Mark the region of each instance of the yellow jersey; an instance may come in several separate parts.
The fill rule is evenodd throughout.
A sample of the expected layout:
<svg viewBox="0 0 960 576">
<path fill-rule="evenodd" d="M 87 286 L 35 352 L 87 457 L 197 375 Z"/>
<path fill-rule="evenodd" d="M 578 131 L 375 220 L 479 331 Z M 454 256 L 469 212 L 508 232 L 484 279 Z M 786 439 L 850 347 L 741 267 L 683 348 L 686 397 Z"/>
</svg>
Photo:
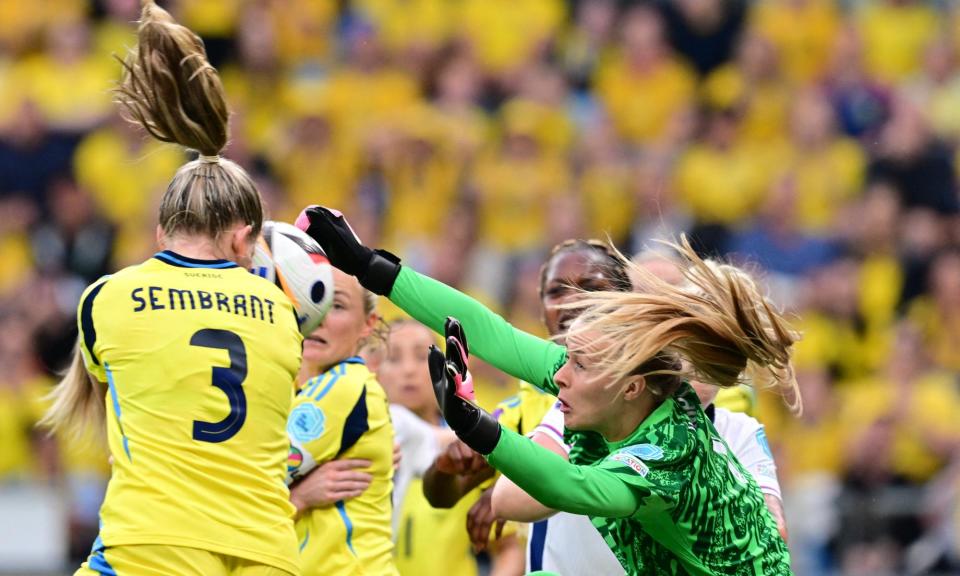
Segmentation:
<svg viewBox="0 0 960 576">
<path fill-rule="evenodd" d="M 518 393 L 509 397 L 497 405 L 493 415 L 503 427 L 522 435 L 527 435 L 533 432 L 545 415 L 557 400 L 555 397 L 525 382 L 520 382 Z"/>
<path fill-rule="evenodd" d="M 288 423 L 288 432 L 291 444 L 289 470 L 295 479 L 301 471 L 334 459 L 366 459 L 372 462 L 368 471 L 373 477 L 372 483 L 359 497 L 345 501 L 338 501 L 331 507 L 311 509 L 296 522 L 303 575 L 388 575 L 397 573 L 393 558 L 392 521 L 393 431 L 385 392 L 360 357 L 351 357 L 307 382 L 296 397 Z"/>
<path fill-rule="evenodd" d="M 109 449 L 113 459 L 112 474 L 101 510 L 101 533 L 94 548 L 143 544 L 192 547 L 265 564 L 296 574 L 300 573 L 292 507 L 284 481 L 289 444 L 285 429 L 293 400 L 303 344 L 291 302 L 276 286 L 229 261 L 190 259 L 165 250 L 143 263 L 98 280 L 85 291 L 78 306 L 80 345 L 88 372 L 109 388 L 105 398 Z"/>
<path fill-rule="evenodd" d="M 477 488 L 462 498 L 451 509 L 437 509 L 432 507 L 423 494 L 422 477 L 411 480 L 402 504 L 397 536 L 397 567 L 401 576 L 476 576 L 478 572 L 476 559 L 472 553 L 469 535 L 466 529 L 466 515 L 479 497 L 482 488 Z"/>
</svg>

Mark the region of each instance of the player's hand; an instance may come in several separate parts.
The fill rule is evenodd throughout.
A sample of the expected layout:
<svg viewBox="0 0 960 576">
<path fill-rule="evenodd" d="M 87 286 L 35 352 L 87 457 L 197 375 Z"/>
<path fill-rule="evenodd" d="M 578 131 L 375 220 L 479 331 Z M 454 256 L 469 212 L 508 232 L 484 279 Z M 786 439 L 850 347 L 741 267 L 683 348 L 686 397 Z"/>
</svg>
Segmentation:
<svg viewBox="0 0 960 576">
<path fill-rule="evenodd" d="M 437 457 L 434 462 L 435 469 L 439 472 L 450 475 L 470 475 L 487 470 L 489 466 L 484 458 L 460 440 L 455 440 L 448 445 Z"/>
<path fill-rule="evenodd" d="M 393 452 L 393 471 L 396 472 L 399 468 L 402 461 L 402 452 L 400 444 L 394 441 Z"/>
<path fill-rule="evenodd" d="M 371 467 L 371 461 L 360 459 L 346 459 L 329 461 L 317 467 L 299 482 L 291 487 L 291 502 L 296 506 L 298 515 L 311 508 L 323 508 L 331 506 L 338 501 L 352 499 L 363 493 L 372 482 L 372 475 L 361 470 Z"/>
<path fill-rule="evenodd" d="M 379 295 L 388 296 L 400 270 L 400 258 L 384 250 L 375 250 L 363 245 L 343 215 L 338 211 L 316 205 L 312 205 L 303 210 L 294 224 L 319 243 L 333 266 L 348 274 L 355 276 L 365 288 Z"/>
<path fill-rule="evenodd" d="M 490 538 L 491 528 L 495 526 L 494 540 L 500 540 L 506 520 L 497 518 L 492 508 L 492 487 L 481 493 L 480 497 L 469 510 L 466 520 L 466 526 L 474 552 L 480 552 L 487 548 Z"/>
<path fill-rule="evenodd" d="M 449 335 L 446 342 L 447 351 L 446 355 L 435 346 L 430 347 L 428 362 L 436 398 L 445 420 L 450 427 L 466 445 L 483 455 L 487 455 L 495 448 L 500 436 L 500 426 L 492 416 L 469 400 L 464 398 L 458 394 L 458 387 L 463 384 L 466 373 L 466 348 L 455 335 Z"/>
</svg>

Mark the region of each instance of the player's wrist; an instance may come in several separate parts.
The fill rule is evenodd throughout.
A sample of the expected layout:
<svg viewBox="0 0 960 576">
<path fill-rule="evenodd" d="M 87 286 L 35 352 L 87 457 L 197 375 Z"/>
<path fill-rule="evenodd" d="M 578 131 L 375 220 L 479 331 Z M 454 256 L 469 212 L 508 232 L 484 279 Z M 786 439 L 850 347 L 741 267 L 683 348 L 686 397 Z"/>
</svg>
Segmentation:
<svg viewBox="0 0 960 576">
<path fill-rule="evenodd" d="M 501 427 L 498 421 L 485 411 L 481 409 L 478 409 L 479 416 L 474 424 L 468 428 L 464 428 L 456 431 L 459 438 L 472 449 L 483 456 L 488 456 L 496 447 L 499 441 L 501 434 Z"/>
<path fill-rule="evenodd" d="M 385 250 L 377 249 L 372 250 L 364 271 L 357 277 L 363 287 L 380 296 L 389 296 L 395 282 L 400 272 L 401 266 L 400 258 Z"/>
</svg>

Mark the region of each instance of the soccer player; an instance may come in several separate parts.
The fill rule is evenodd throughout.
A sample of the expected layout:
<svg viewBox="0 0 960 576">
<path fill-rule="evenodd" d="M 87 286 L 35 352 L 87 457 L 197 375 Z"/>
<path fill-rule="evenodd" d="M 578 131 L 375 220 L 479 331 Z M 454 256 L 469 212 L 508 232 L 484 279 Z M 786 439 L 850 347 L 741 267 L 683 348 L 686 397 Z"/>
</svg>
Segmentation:
<svg viewBox="0 0 960 576">
<path fill-rule="evenodd" d="M 424 576 L 469 575 L 477 573 L 477 563 L 471 551 L 469 538 L 464 530 L 464 519 L 473 500 L 466 497 L 460 505 L 448 510 L 436 510 L 424 499 L 421 477 L 440 449 L 456 437 L 443 422 L 434 397 L 429 371 L 425 363 L 429 346 L 437 343 L 437 339 L 428 328 L 415 321 L 403 319 L 392 323 L 387 342 L 387 352 L 381 364 L 380 376 L 392 404 L 391 411 L 402 450 L 402 459 L 395 477 L 396 564 L 401 574 Z"/>
<path fill-rule="evenodd" d="M 749 366 L 753 378 L 794 386 L 789 351 L 796 337 L 773 307 L 761 297 L 754 283 L 733 267 L 703 263 L 685 242 L 680 249 L 691 266 L 685 273 L 697 290 L 680 289 L 650 275 L 640 293 L 626 294 L 607 292 L 585 295 L 579 303 L 588 307 L 568 331 L 566 361 L 554 377 L 567 427 L 601 432 L 611 454 L 594 466 L 576 466 L 523 437 L 502 429 L 491 416 L 457 394 L 457 384 L 465 375 L 462 346 L 455 335 L 447 338 L 447 356 L 434 347 L 429 360 L 437 398 L 445 417 L 460 438 L 545 506 L 590 516 L 628 574 L 790 574 L 789 555 L 755 481 L 732 454 L 700 406 L 700 400 L 687 382 L 693 374 L 726 387 L 738 385 Z"/>
<path fill-rule="evenodd" d="M 319 207 L 310 207 L 302 214 L 297 224 L 323 245 L 335 266 L 358 276 L 365 285 L 379 293 L 387 295 L 404 310 L 437 331 L 444 324 L 443 312 L 458 309 L 465 327 L 477 335 L 474 344 L 476 354 L 499 368 L 549 391 L 558 391 L 553 377 L 567 362 L 567 354 L 564 348 L 513 329 L 501 318 L 491 313 L 474 300 L 400 265 L 399 260 L 389 253 L 372 250 L 360 244 L 341 214 Z M 774 556 L 785 556 L 773 562 L 776 570 L 785 565 L 786 552 L 768 513 L 749 498 L 739 498 L 736 504 L 746 506 L 740 519 L 749 516 L 751 524 L 765 540 L 764 549 L 774 547 Z M 641 539 L 648 548 L 641 555 L 641 561 L 652 562 L 662 557 L 663 550 L 647 538 Z M 636 557 L 632 554 L 628 561 L 620 560 L 628 569 L 633 570 Z M 769 539 L 768 528 L 773 528 L 775 541 Z M 758 495 L 745 487 L 744 493 Z"/>
<path fill-rule="evenodd" d="M 521 490 L 508 478 L 501 476 L 495 485 L 492 501 L 497 517 L 513 520 L 533 522 L 528 544 L 527 571 L 545 570 L 565 574 L 594 572 L 613 575 L 623 573 L 623 569 L 613 554 L 586 517 L 556 512 L 545 507 Z M 726 398 L 718 397 L 719 387 L 692 382 L 706 412 L 737 458 L 758 482 L 770 512 L 774 516 L 781 534 L 785 537 L 786 530 L 775 463 L 767 445 L 762 425 L 749 415 L 724 409 L 720 405 L 733 407 L 742 411 L 750 409 L 752 390 L 744 386 L 724 389 Z M 528 436 L 534 441 L 568 460 L 571 447 L 566 431 L 560 404 L 555 404 Z M 632 259 L 638 266 L 672 284 L 682 284 L 685 279 L 676 262 L 659 253 L 645 252 Z M 620 260 L 614 257 L 613 261 L 619 264 Z"/>
<path fill-rule="evenodd" d="M 528 549 L 528 571 L 544 570 L 564 574 L 595 572 L 612 575 L 625 573 L 616 558 L 586 517 L 564 513 L 559 513 L 544 506 L 523 491 L 507 477 L 501 475 L 494 488 L 492 502 L 496 516 L 510 520 L 534 522 Z M 786 539 L 786 527 L 775 463 L 766 440 L 763 425 L 747 414 L 728 410 L 713 404 L 720 387 L 691 382 L 707 415 L 736 458 L 753 477 L 762 492 L 768 509 L 776 522 L 779 533 Z M 569 460 L 570 445 L 564 438 L 565 427 L 562 406 L 558 403 L 547 412 L 542 421 L 529 436 L 531 440 Z"/>
<path fill-rule="evenodd" d="M 391 528 L 393 477 L 393 432 L 385 392 L 358 353 L 367 339 L 373 336 L 378 320 L 375 295 L 362 288 L 356 279 L 338 270 L 334 270 L 334 297 L 332 306 L 320 327 L 304 340 L 302 372 L 317 375 L 306 382 L 296 397 L 288 424 L 291 446 L 289 473 L 294 481 L 315 467 L 336 459 L 370 461 L 370 467 L 364 471 L 372 477 L 370 484 L 352 498 L 338 500 L 329 505 L 303 511 L 296 524 L 304 576 L 335 574 L 396 574 Z"/>
<path fill-rule="evenodd" d="M 291 301 L 274 285 L 248 272 L 263 219 L 262 200 L 252 180 L 238 165 L 218 155 L 228 140 L 228 112 L 219 76 L 207 61 L 201 40 L 149 0 L 143 6 L 136 49 L 127 59 L 117 98 L 124 112 L 156 138 L 198 151 L 201 157 L 180 167 L 160 201 L 157 241 L 163 250 L 147 261 L 98 280 L 85 291 L 78 306 L 79 349 L 66 376 L 57 387 L 44 423 L 54 429 L 105 428 L 114 465 L 100 515 L 102 529 L 78 575 L 110 574 L 223 576 L 299 575 L 300 571 L 291 505 L 283 480 L 289 443 L 284 429 L 293 398 L 302 342 Z"/>
</svg>

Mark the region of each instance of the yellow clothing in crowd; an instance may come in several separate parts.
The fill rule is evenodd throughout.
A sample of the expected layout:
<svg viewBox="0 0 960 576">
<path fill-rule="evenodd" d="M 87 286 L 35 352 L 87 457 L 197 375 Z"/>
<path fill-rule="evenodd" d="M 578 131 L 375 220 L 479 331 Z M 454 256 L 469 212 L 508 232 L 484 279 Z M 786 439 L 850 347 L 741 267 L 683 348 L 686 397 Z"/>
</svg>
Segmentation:
<svg viewBox="0 0 960 576">
<path fill-rule="evenodd" d="M 628 236 L 631 227 L 636 217 L 635 209 L 634 182 L 636 175 L 627 165 L 620 163 L 598 163 L 587 166 L 579 177 L 578 186 L 582 195 L 591 237 L 604 238 L 608 235 L 615 241 L 621 241 Z"/>
<path fill-rule="evenodd" d="M 188 2 L 178 5 L 178 16 L 182 24 L 203 37 L 226 38 L 232 36 L 235 32 L 240 11 L 242 0 L 205 0 L 201 2 Z"/>
<path fill-rule="evenodd" d="M 860 378 L 878 369 L 887 357 L 891 340 L 891 333 L 887 326 L 867 326 L 865 330 L 859 330 L 849 322 L 830 317 L 817 311 L 805 311 L 800 320 L 795 323 L 798 330 L 803 334 L 803 338 L 794 346 L 794 363 L 799 366 L 806 367 L 832 366 L 838 370 L 840 379 L 849 379 Z"/>
<path fill-rule="evenodd" d="M 479 236 L 496 248 L 505 251 L 517 251 L 533 249 L 539 246 L 547 231 L 546 208 L 548 200 L 565 191 L 569 180 L 566 163 L 562 159 L 551 157 L 518 158 L 500 155 L 486 155 L 478 161 L 475 174 L 479 204 Z"/>
<path fill-rule="evenodd" d="M 336 22 L 338 3 L 330 1 L 302 0 L 285 0 L 283 9 L 269 11 L 276 40 L 276 48 L 281 62 L 293 66 L 309 61 L 329 62 L 333 55 Z"/>
<path fill-rule="evenodd" d="M 724 109 L 740 107 L 739 137 L 742 142 L 757 145 L 766 145 L 772 142 L 780 142 L 785 138 L 789 104 L 793 95 L 788 85 L 778 79 L 767 79 L 759 82 L 746 78 L 740 69 L 730 63 L 719 68 L 706 77 L 701 89 L 702 97 L 710 104 L 719 109 Z"/>
<path fill-rule="evenodd" d="M 635 70 L 622 54 L 609 58 L 598 66 L 595 78 L 596 92 L 624 139 L 637 144 L 648 143 L 661 137 L 678 114 L 694 103 L 696 80 L 691 70 L 679 60 L 668 58 L 658 63 L 648 70 Z"/>
<path fill-rule="evenodd" d="M 791 0 L 767 0 L 753 4 L 752 23 L 756 30 L 775 45 L 786 76 L 794 83 L 805 83 L 819 78 L 827 68 L 841 24 L 841 14 L 834 0 L 809 0 L 802 2 Z"/>
<path fill-rule="evenodd" d="M 820 149 L 808 150 L 794 146 L 788 147 L 785 154 L 783 173 L 788 174 L 795 189 L 797 223 L 804 232 L 824 233 L 832 229 L 836 223 L 837 211 L 855 197 L 861 189 L 865 168 L 865 154 L 857 143 L 848 139 L 837 139 Z"/>
<path fill-rule="evenodd" d="M 678 199 L 699 222 L 734 225 L 754 215 L 766 196 L 771 177 L 769 168 L 764 161 L 768 155 L 756 147 L 736 144 L 726 151 L 704 144 L 694 144 L 683 154 L 675 171 L 673 185 Z"/>
<path fill-rule="evenodd" d="M 858 22 L 863 44 L 863 55 L 868 73 L 879 80 L 887 82 L 896 82 L 905 80 L 909 75 L 919 70 L 927 46 L 936 35 L 939 28 L 939 18 L 935 9 L 926 2 L 915 2 L 896 5 L 889 2 L 867 2 L 862 10 Z"/>
<path fill-rule="evenodd" d="M 392 52 L 402 54 L 411 49 L 435 49 L 443 45 L 451 36 L 454 29 L 457 4 L 448 0 L 361 0 L 356 3 L 358 11 L 371 20 L 384 44 Z"/>
<path fill-rule="evenodd" d="M 114 124 L 91 133 L 79 144 L 74 157 L 74 169 L 77 180 L 93 196 L 101 213 L 120 227 L 115 256 L 119 265 L 141 260 L 154 246 L 153 234 L 144 234 L 145 229 L 150 230 L 155 224 L 154 206 L 185 158 L 182 150 L 175 146 L 144 139 L 141 134 L 122 134 Z"/>
<path fill-rule="evenodd" d="M 940 309 L 930 297 L 922 296 L 915 300 L 908 311 L 908 316 L 922 331 L 926 348 L 932 355 L 938 366 L 955 371 L 960 370 L 960 315 L 947 313 Z"/>
<path fill-rule="evenodd" d="M 19 61 L 11 72 L 11 80 L 22 98 L 29 99 L 37 104 L 46 119 L 54 125 L 65 126 L 94 121 L 107 116 L 111 109 L 110 90 L 114 85 L 119 73 L 120 65 L 110 60 L 94 56 L 83 56 L 77 61 L 61 62 L 46 54 L 41 54 Z"/>
<path fill-rule="evenodd" d="M 0 480 L 19 479 L 26 479 L 33 473 L 40 472 L 35 468 L 38 461 L 33 452 L 32 441 L 33 434 L 42 434 L 33 428 L 43 412 L 35 409 L 35 394 L 31 385 L 14 386 L 4 382 L 0 387 L 0 445 L 4 446 L 0 453 Z"/>
<path fill-rule="evenodd" d="M 893 427 L 893 436 L 889 454 L 892 471 L 917 482 L 929 481 L 947 462 L 949 457 L 943 445 L 951 446 L 960 440 L 957 423 L 960 418 L 960 395 L 955 388 L 955 376 L 948 372 L 930 372 L 909 383 L 897 383 L 881 377 L 851 383 L 840 388 L 838 392 L 842 409 L 840 420 L 843 424 L 842 437 L 853 442 L 872 425 L 889 421 Z"/>
<path fill-rule="evenodd" d="M 482 67 L 493 72 L 503 72 L 519 68 L 556 32 L 566 16 L 562 0 L 463 0 L 459 24 L 459 34 L 468 42 Z"/>
</svg>

